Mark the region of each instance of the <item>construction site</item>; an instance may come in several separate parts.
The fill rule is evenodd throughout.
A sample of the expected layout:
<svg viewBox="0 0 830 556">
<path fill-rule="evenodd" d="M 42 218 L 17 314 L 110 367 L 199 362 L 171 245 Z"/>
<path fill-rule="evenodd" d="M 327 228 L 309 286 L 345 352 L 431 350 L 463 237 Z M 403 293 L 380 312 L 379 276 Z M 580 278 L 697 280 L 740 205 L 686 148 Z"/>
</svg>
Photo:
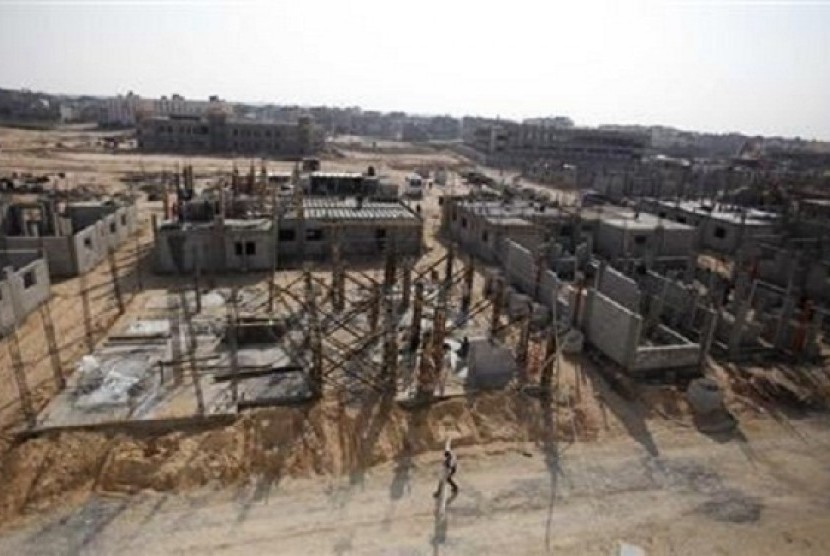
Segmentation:
<svg viewBox="0 0 830 556">
<path fill-rule="evenodd" d="M 788 553 L 827 554 L 827 501 L 816 494 L 829 484 L 827 403 L 830 398 L 827 223 L 809 203 L 778 212 L 724 203 L 704 193 L 662 198 L 644 195 L 588 207 L 573 188 L 544 185 L 482 167 L 497 180 L 487 187 L 462 177 L 477 165 L 455 150 L 398 143 L 381 149 L 334 143 L 323 154 L 294 161 L 100 152 L 92 132 L 1 130 L 0 166 L 7 184 L 0 195 L 0 522 L 9 525 L 4 542 L 16 553 L 170 552 L 199 550 L 309 552 L 469 552 L 479 547 L 608 555 L 624 542 L 643 553 Z M 442 453 L 448 445 L 460 455 L 462 494 L 433 508 L 431 490 Z M 402 187 L 415 171 L 428 183 L 421 198 L 406 197 Z M 198 533 L 211 518 L 201 504 L 239 527 Z M 200 520 L 188 537 L 163 523 L 170 517 Z M 761 530 L 748 546 L 731 533 L 736 526 Z M 265 516 L 269 498 L 284 522 L 271 531 Z M 504 517 L 487 532 L 474 525 L 490 513 Z M 804 475 L 786 466 L 787 456 L 803 462 Z M 591 513 L 608 529 L 592 532 Z M 334 521 L 351 531 L 323 532 Z M 331 514 L 313 508 L 328 503 Z"/>
</svg>

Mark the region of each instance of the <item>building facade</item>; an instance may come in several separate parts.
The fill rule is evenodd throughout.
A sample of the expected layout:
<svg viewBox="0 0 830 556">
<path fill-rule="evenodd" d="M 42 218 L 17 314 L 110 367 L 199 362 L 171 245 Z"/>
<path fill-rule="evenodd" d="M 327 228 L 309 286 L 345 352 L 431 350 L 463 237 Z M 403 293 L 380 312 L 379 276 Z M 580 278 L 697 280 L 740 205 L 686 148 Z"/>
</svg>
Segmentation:
<svg viewBox="0 0 830 556">
<path fill-rule="evenodd" d="M 220 112 L 206 115 L 174 115 L 149 117 L 142 120 L 137 132 L 138 149 L 150 152 L 208 153 L 223 154 L 239 154 L 278 157 L 299 157 L 318 152 L 323 146 L 323 132 L 306 117 L 295 123 L 275 123 L 237 119 Z"/>
</svg>

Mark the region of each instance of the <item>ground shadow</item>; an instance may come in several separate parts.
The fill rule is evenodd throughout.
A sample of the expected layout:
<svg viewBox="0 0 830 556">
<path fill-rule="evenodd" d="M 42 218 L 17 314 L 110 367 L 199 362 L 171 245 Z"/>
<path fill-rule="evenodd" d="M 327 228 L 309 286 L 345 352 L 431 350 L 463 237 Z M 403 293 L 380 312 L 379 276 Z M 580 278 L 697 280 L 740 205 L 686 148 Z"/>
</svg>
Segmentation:
<svg viewBox="0 0 830 556">
<path fill-rule="evenodd" d="M 622 384 L 622 379 L 611 371 L 603 372 L 603 366 L 611 366 L 610 362 L 583 361 L 588 364 L 583 364 L 583 374 L 591 383 L 593 390 L 600 393 L 604 404 L 623 425 L 630 436 L 638 442 L 648 453 L 652 457 L 656 457 L 660 454 L 658 448 L 646 424 L 648 412 L 641 400 L 637 399 L 632 389 L 634 385 Z"/>
</svg>

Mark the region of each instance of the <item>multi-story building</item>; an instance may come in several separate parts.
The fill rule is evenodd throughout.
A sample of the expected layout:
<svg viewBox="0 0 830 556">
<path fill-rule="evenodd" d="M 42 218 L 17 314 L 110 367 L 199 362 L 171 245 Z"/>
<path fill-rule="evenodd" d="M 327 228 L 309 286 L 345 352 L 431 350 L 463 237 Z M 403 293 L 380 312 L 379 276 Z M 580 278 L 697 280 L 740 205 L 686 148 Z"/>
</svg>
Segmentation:
<svg viewBox="0 0 830 556">
<path fill-rule="evenodd" d="M 522 165 L 542 158 L 567 163 L 590 162 L 594 161 L 624 164 L 637 161 L 641 158 L 649 144 L 648 134 L 585 128 L 559 128 L 547 125 L 520 124 L 512 122 L 503 122 L 496 124 L 479 126 L 474 132 L 469 144 L 477 150 L 487 155 L 489 163 L 498 164 Z"/>
<path fill-rule="evenodd" d="M 212 96 L 207 100 L 191 100 L 177 94 L 162 97 L 158 99 L 144 99 L 130 91 L 125 95 L 104 99 L 99 109 L 98 120 L 99 125 L 103 127 L 133 127 L 140 123 L 141 119 L 162 116 L 201 116 L 211 113 L 221 112 L 230 115 L 230 106 L 216 96 Z"/>
<path fill-rule="evenodd" d="M 299 157 L 317 152 L 323 147 L 323 132 L 307 118 L 302 118 L 296 123 L 278 123 L 239 119 L 228 116 L 225 112 L 219 111 L 202 116 L 190 115 L 153 116 L 142 120 L 138 129 L 138 146 L 141 150 L 192 153 L 227 153 L 284 157 Z"/>
</svg>

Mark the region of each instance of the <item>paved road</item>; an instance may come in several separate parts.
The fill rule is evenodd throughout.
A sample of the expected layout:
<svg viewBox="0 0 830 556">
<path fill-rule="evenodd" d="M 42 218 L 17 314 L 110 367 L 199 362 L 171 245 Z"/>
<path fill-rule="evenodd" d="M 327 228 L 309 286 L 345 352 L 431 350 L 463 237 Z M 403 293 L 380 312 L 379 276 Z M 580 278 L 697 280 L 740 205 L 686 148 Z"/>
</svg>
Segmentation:
<svg viewBox="0 0 830 556">
<path fill-rule="evenodd" d="M 257 554 L 380 553 L 384 554 L 501 553 L 614 554 L 619 540 L 635 543 L 653 554 L 829 554 L 830 546 L 830 417 L 819 417 L 784 425 L 772 421 L 754 422 L 742 437 L 713 439 L 687 429 L 662 428 L 652 432 L 649 443 L 628 438 L 613 442 L 554 446 L 525 453 L 513 446 L 465 449 L 460 452 L 460 495 L 451 502 L 444 520 L 437 517 L 432 496 L 440 453 L 383 466 L 366 474 L 342 479 L 294 480 L 273 484 L 264 480 L 236 489 L 225 488 L 178 495 L 148 493 L 127 497 L 93 497 L 80 507 L 48 516 L 3 534 L 0 541 L 1 554 L 205 554 L 210 553 Z"/>
</svg>

